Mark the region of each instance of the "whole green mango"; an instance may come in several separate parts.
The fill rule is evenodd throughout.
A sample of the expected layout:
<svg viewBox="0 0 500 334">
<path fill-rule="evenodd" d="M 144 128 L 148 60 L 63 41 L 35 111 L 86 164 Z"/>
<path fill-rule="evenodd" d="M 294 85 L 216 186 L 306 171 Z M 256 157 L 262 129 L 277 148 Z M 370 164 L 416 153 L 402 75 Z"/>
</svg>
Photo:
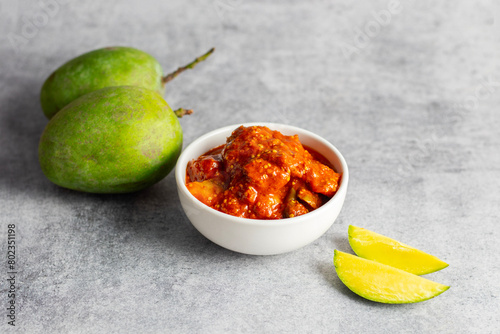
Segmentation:
<svg viewBox="0 0 500 334">
<path fill-rule="evenodd" d="M 199 62 L 207 58 L 215 50 L 212 49 L 202 56 L 185 66 L 164 77 L 161 66 L 156 59 L 147 53 L 131 47 L 108 47 L 86 53 L 67 62 L 57 69 L 47 78 L 42 87 L 40 97 L 42 108 L 45 115 L 50 119 L 62 108 L 77 98 L 91 92 L 105 87 L 118 86 L 137 86 L 147 88 L 163 94 L 165 84 L 186 69 L 192 68 Z"/>
<path fill-rule="evenodd" d="M 148 89 L 134 86 L 106 87 L 105 88 L 91 92 L 75 100 L 60 111 L 49 121 L 41 137 L 39 145 L 39 160 L 43 172 L 49 180 L 58 185 L 70 189 L 94 193 L 125 193 L 141 190 L 163 179 L 174 167 L 182 148 L 182 129 L 176 116 L 159 93 Z"/>
</svg>

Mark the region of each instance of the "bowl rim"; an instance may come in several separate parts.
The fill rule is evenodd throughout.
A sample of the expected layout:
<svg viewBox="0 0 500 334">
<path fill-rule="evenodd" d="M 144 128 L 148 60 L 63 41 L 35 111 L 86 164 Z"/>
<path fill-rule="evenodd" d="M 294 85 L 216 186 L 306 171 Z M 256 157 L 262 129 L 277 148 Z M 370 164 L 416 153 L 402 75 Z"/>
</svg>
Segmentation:
<svg viewBox="0 0 500 334">
<path fill-rule="evenodd" d="M 211 131 L 197 138 L 184 148 L 176 163 L 175 170 L 175 176 L 177 188 L 202 210 L 206 210 L 212 214 L 226 220 L 229 219 L 240 224 L 252 226 L 282 226 L 299 224 L 306 220 L 313 220 L 338 202 L 341 201 L 342 206 L 343 197 L 336 195 L 347 191 L 349 176 L 348 167 L 344 157 L 338 149 L 328 141 L 320 136 L 310 131 L 294 126 L 280 123 L 264 122 L 248 122 L 246 123 L 239 123 L 222 127 Z M 342 175 L 340 181 L 340 185 L 334 196 L 326 203 L 319 208 L 306 214 L 291 218 L 273 219 L 253 219 L 234 216 L 221 212 L 210 207 L 200 201 L 190 193 L 185 184 L 182 173 L 186 174 L 187 160 L 182 169 L 180 163 L 185 159 L 186 155 L 198 145 L 202 143 L 207 139 L 225 132 L 230 131 L 229 134 L 240 126 L 265 126 L 275 131 L 272 126 L 286 128 L 292 131 L 299 131 L 294 134 L 303 133 L 317 141 L 321 142 L 336 155 L 342 167 Z"/>
</svg>

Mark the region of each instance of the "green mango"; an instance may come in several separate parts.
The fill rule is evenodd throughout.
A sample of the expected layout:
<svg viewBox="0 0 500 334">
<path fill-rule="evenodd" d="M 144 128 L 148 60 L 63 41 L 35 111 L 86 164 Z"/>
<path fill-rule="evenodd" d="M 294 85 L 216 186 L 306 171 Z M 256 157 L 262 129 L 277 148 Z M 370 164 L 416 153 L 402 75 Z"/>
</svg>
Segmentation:
<svg viewBox="0 0 500 334">
<path fill-rule="evenodd" d="M 39 161 L 43 172 L 49 180 L 60 186 L 75 190 L 94 193 L 126 193 L 141 190 L 163 179 L 174 167 L 182 148 L 182 130 L 176 115 L 158 92 L 135 86 L 119 86 L 104 88 L 87 94 L 75 100 L 58 112 L 48 123 L 41 137 L 39 145 Z"/>
<path fill-rule="evenodd" d="M 207 58 L 214 50 L 213 48 L 208 52 L 187 65 L 164 77 L 162 67 L 155 58 L 143 51 L 129 47 L 108 47 L 86 53 L 67 62 L 53 72 L 46 80 L 41 89 L 40 98 L 43 111 L 47 118 L 51 119 L 59 110 L 77 98 L 91 92 L 105 87 L 118 86 L 137 86 L 147 88 L 162 94 L 166 83 L 188 68 L 192 68 L 198 63 Z"/>
<path fill-rule="evenodd" d="M 89 52 L 71 60 L 60 67 L 50 75 L 43 85 L 40 96 L 42 108 L 46 116 L 50 119 L 61 109 L 75 99 L 92 91 L 111 86 L 138 86 L 150 89 L 162 94 L 163 90 L 161 79 L 163 74 L 160 64 L 150 55 L 142 51 L 128 47 L 110 47 Z"/>
</svg>

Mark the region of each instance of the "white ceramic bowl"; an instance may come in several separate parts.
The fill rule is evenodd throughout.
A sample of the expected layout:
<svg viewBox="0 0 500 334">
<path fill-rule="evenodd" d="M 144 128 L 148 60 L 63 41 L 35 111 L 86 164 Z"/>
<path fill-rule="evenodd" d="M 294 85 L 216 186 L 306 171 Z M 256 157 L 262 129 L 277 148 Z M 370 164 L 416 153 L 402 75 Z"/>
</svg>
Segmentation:
<svg viewBox="0 0 500 334">
<path fill-rule="evenodd" d="M 177 162 L 175 173 L 179 198 L 185 213 L 195 228 L 208 239 L 221 246 L 230 250 L 242 253 L 256 255 L 268 255 L 284 253 L 298 249 L 312 242 L 324 234 L 331 226 L 340 212 L 346 195 L 349 177 L 347 165 L 342 155 L 334 146 L 324 139 L 308 131 L 288 125 L 271 123 L 247 123 L 228 126 L 213 131 L 201 136 L 184 149 Z M 334 197 L 321 207 L 307 214 L 291 218 L 275 220 L 261 220 L 236 217 L 218 211 L 207 206 L 194 197 L 185 186 L 187 164 L 190 160 L 195 159 L 209 150 L 226 142 L 226 138 L 240 125 L 248 126 L 263 125 L 273 130 L 277 130 L 286 135 L 298 134 L 301 143 L 314 149 L 328 159 L 336 171 L 342 174 L 340 185 Z"/>
</svg>

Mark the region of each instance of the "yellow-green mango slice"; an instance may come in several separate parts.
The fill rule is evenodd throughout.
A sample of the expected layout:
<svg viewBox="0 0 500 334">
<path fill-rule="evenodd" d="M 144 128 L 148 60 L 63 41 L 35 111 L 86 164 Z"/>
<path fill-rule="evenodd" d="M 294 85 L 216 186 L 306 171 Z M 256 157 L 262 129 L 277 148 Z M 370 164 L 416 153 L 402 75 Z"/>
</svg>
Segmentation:
<svg viewBox="0 0 500 334">
<path fill-rule="evenodd" d="M 431 273 L 443 269 L 449 265 L 436 257 L 390 238 L 363 228 L 350 225 L 348 230 L 349 242 L 353 250 L 358 256 L 394 267 L 416 275 L 421 275 Z"/>
<path fill-rule="evenodd" d="M 336 250 L 334 252 L 334 263 L 336 271 L 340 279 L 350 290 L 364 298 L 377 302 L 394 304 L 413 303 L 424 301 L 434 297 L 449 289 L 449 286 L 444 285 L 384 264 L 362 258 Z"/>
</svg>

